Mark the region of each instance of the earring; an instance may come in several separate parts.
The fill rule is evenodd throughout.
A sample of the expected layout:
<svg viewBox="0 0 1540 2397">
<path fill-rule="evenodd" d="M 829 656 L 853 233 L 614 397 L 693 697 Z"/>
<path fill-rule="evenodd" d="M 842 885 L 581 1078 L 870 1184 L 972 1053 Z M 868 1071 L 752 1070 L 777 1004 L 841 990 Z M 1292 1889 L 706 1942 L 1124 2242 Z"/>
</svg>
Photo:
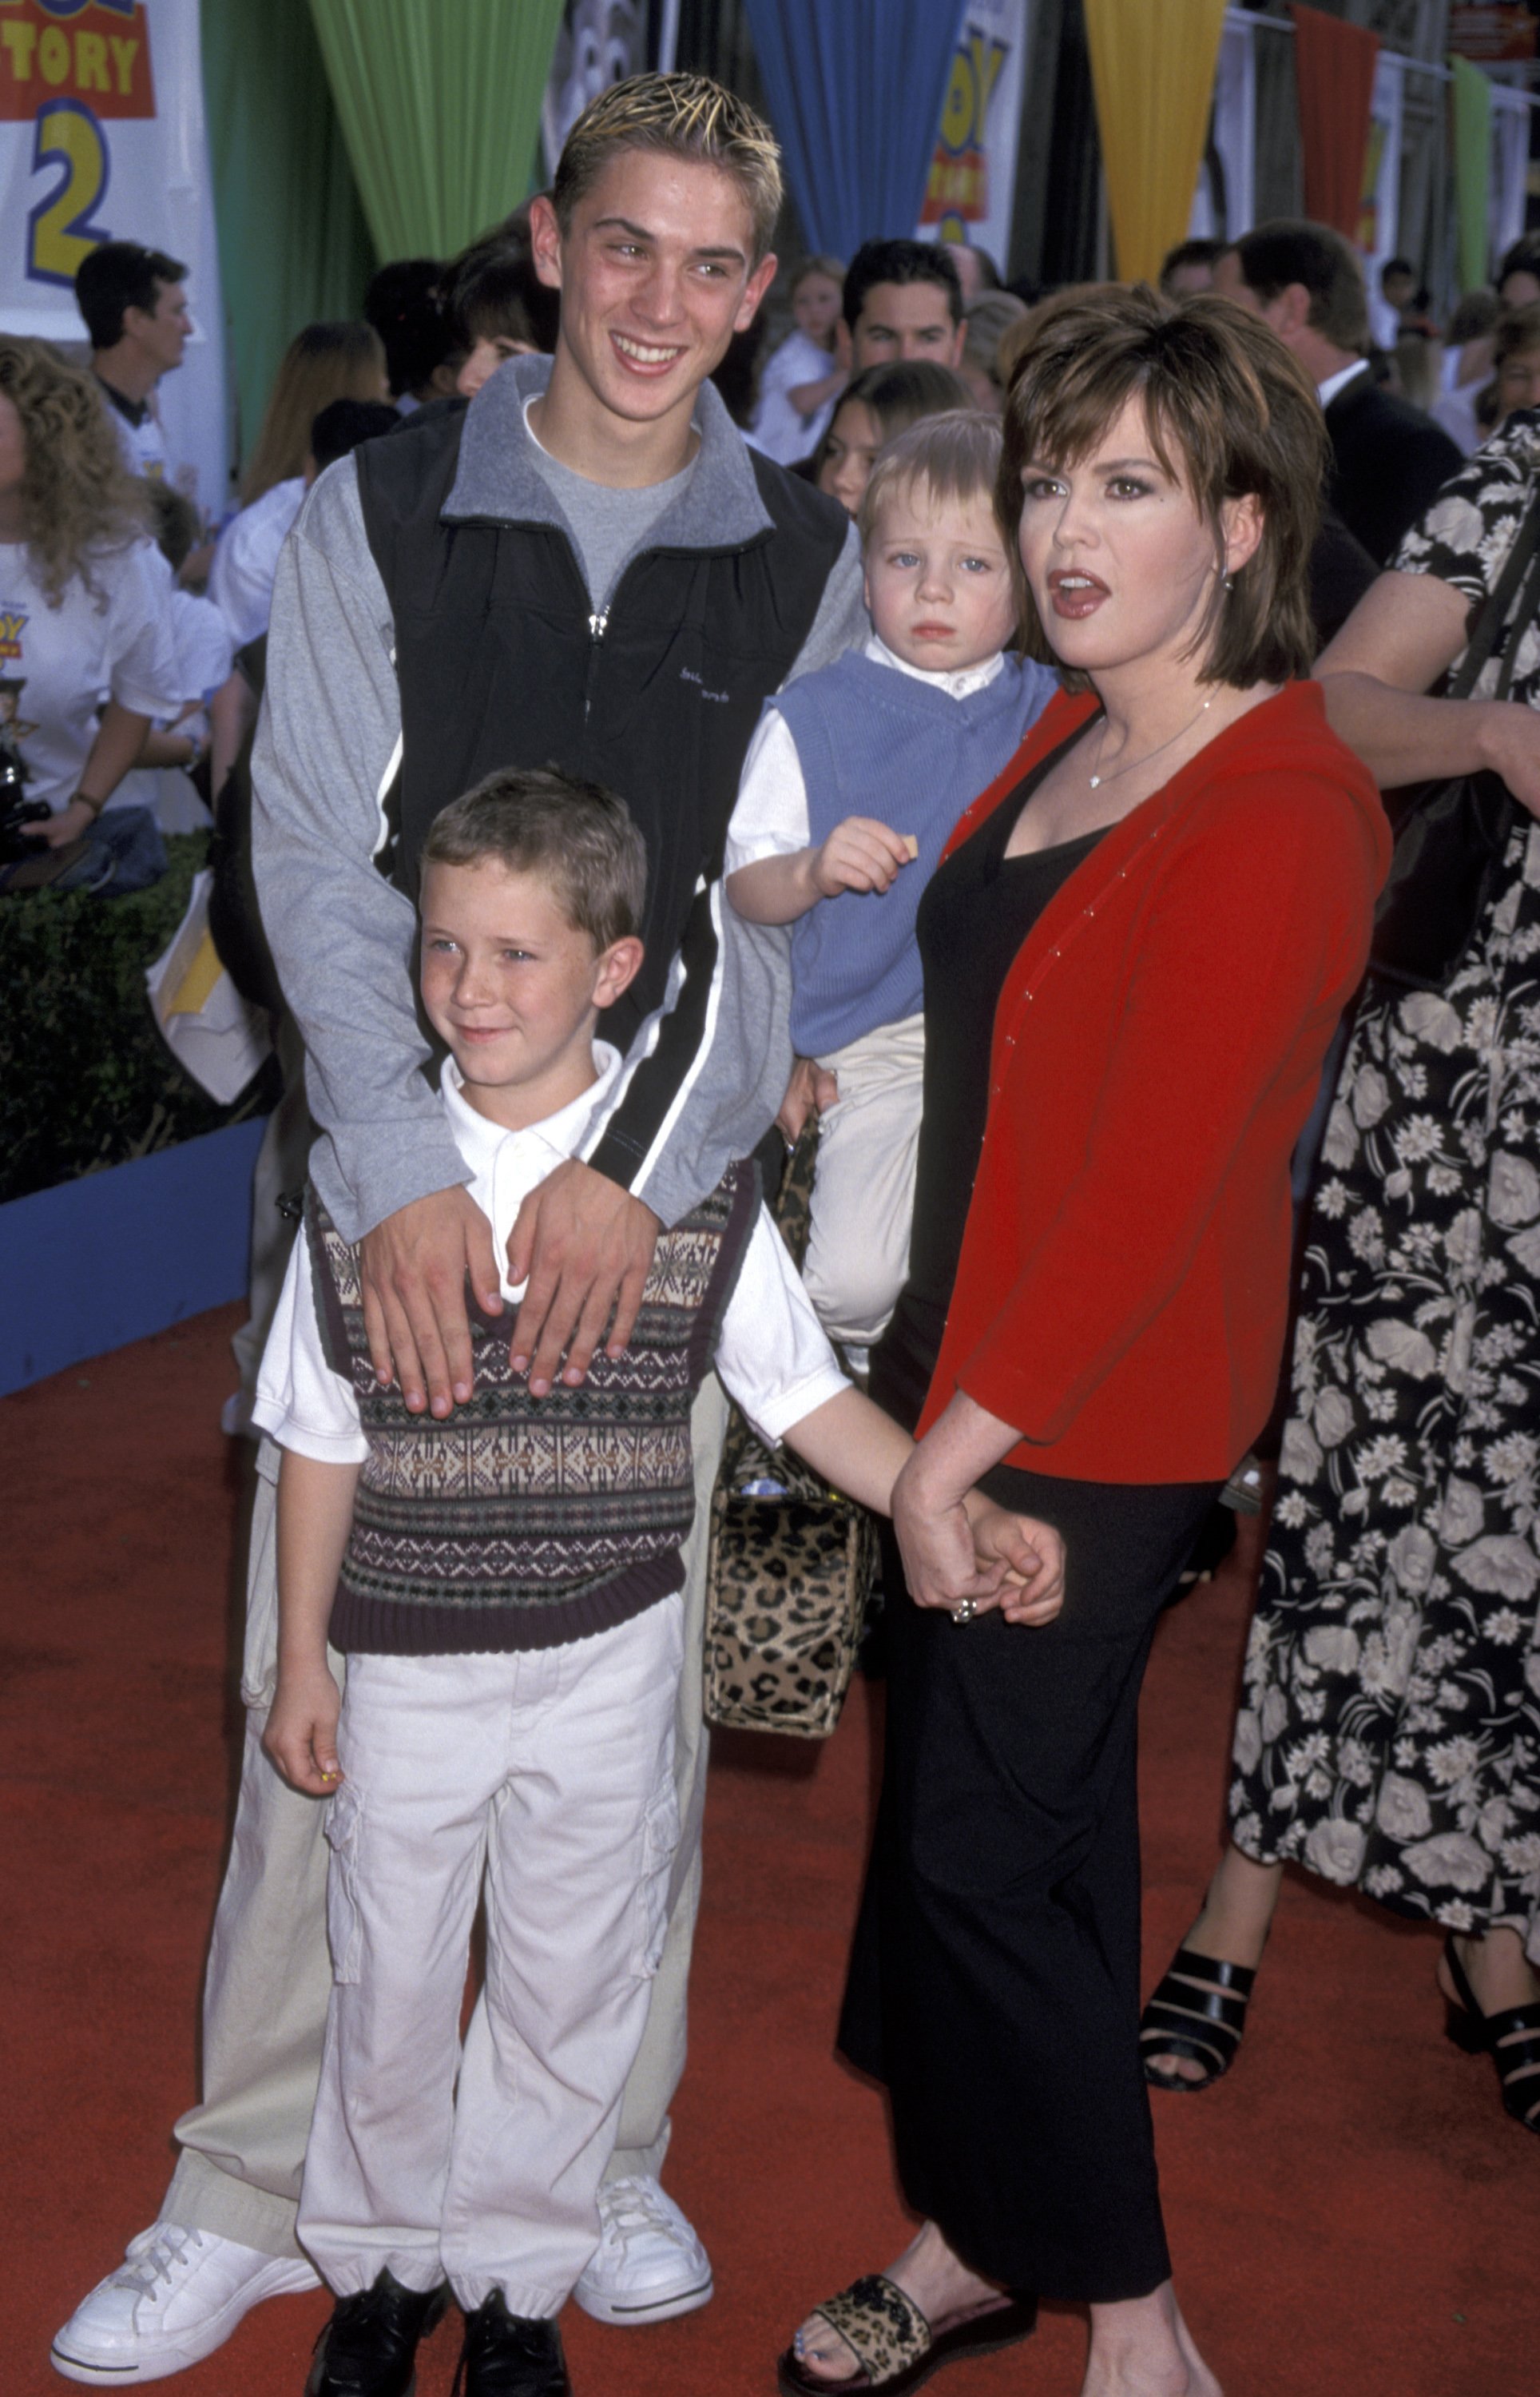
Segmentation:
<svg viewBox="0 0 1540 2397">
<path fill-rule="evenodd" d="M 1232 591 L 1234 586 L 1234 576 L 1227 572 L 1223 579 L 1223 588 L 1227 593 Z"/>
</svg>

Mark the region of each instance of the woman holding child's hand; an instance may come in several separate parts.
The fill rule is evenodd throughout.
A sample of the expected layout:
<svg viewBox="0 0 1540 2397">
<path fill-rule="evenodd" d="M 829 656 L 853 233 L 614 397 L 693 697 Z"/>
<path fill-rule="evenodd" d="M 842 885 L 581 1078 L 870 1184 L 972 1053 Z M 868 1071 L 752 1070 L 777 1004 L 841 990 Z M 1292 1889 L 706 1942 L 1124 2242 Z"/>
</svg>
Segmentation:
<svg viewBox="0 0 1540 2397">
<path fill-rule="evenodd" d="M 1107 288 L 1049 311 L 1007 398 L 998 516 L 1026 570 L 1029 646 L 1060 663 L 1067 687 L 959 825 L 918 911 L 924 1007 L 923 1113 L 909 1279 L 871 1368 L 871 1395 L 920 1439 L 894 1490 L 888 1696 L 884 1791 L 840 2033 L 846 2056 L 887 2082 L 903 2189 L 925 2225 L 901 2258 L 814 2312 L 778 2364 L 781 2390 L 909 2390 L 945 2361 L 1026 2337 L 1040 2297 L 1088 2305 L 1092 2330 L 1082 2397 L 1218 2397 L 1174 2297 L 1137 2042 L 1139 1877 L 1135 1767 L 1136 1702 L 1155 1621 L 1214 1496 L 1269 1413 L 1284 1330 L 1290 1236 L 1289 1164 L 1334 1027 L 1361 974 L 1389 839 L 1370 776 L 1331 732 L 1308 670 L 1312 646 L 1304 580 L 1327 449 L 1315 391 L 1268 328 L 1223 301 Z M 973 1484 L 1002 1507 L 1056 1529 L 1069 1558 L 1062 1612 L 1025 1637 L 1008 1600 L 988 1609 L 967 1593 L 976 1552 L 962 1510 Z"/>
</svg>

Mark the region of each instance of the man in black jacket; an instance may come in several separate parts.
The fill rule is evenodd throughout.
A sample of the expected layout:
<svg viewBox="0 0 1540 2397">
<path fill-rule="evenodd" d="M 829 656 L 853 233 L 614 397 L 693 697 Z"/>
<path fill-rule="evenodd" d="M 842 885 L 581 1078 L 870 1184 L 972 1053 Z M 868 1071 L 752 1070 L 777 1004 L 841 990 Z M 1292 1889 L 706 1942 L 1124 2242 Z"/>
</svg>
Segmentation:
<svg viewBox="0 0 1540 2397">
<path fill-rule="evenodd" d="M 1463 462 L 1455 443 L 1423 412 L 1379 387 L 1364 355 L 1369 341 L 1366 292 L 1358 256 L 1344 237 L 1327 226 L 1279 219 L 1244 234 L 1217 262 L 1214 288 L 1262 316 L 1294 353 L 1317 385 L 1333 449 L 1334 471 L 1329 497 L 1345 523 L 1379 567 L 1387 564 L 1404 532 L 1417 521 Z"/>
</svg>

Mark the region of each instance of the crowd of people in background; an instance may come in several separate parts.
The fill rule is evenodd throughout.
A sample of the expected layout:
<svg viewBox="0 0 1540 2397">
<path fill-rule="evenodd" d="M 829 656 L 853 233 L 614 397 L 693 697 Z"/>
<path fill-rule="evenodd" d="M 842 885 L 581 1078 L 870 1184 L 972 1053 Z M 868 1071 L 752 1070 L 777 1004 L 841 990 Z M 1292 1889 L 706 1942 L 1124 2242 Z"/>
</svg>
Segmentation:
<svg viewBox="0 0 1540 2397">
<path fill-rule="evenodd" d="M 614 2323 L 664 2319 L 708 2301 L 710 2264 L 695 2229 L 660 2188 L 668 2105 L 681 2065 L 704 1755 L 695 1664 L 704 1545 L 687 1532 L 719 1454 L 704 1348 L 674 1392 L 673 1482 L 659 1481 L 683 1526 L 602 1605 L 565 1586 L 533 1651 L 567 1640 L 612 1659 L 651 1626 L 607 1697 L 639 1734 L 616 1787 L 644 1825 L 650 1926 L 634 1977 L 606 1980 L 611 1867 L 596 1866 L 589 2000 L 619 2026 L 583 2055 L 580 2104 L 560 2066 L 571 1989 L 541 1988 L 549 2147 L 512 2193 L 464 2118 L 479 2104 L 518 2146 L 498 2044 L 525 2002 L 490 1976 L 456 2115 L 454 2026 L 392 2048 L 356 1987 L 384 1965 L 359 1924 L 385 1907 L 348 1847 L 352 1781 L 394 1748 L 383 1667 L 445 1662 L 430 1575 L 370 1481 L 410 1478 L 425 1435 L 493 1372 L 511 1438 L 536 1437 L 503 1383 L 554 1411 L 592 1386 L 623 1395 L 628 1342 L 658 1238 L 748 1254 L 736 1159 L 822 1111 L 804 1285 L 761 1256 L 762 1319 L 777 1328 L 753 1372 L 721 1319 L 724 1377 L 768 1436 L 892 1512 L 888 1789 L 846 1996 L 844 2049 L 893 2098 L 899 2165 L 925 2229 L 885 2275 L 869 2275 L 804 2321 L 777 2366 L 782 2390 L 895 2390 L 1029 2331 L 1040 2296 L 1089 2306 L 1088 2391 L 1217 2397 L 1179 2310 L 1158 2204 L 1147 2091 L 1195 2094 L 1235 2064 L 1281 1876 L 1294 1865 L 1444 1930 L 1440 1985 L 1455 2035 L 1491 2058 L 1508 2115 L 1540 2131 L 1540 1090 L 1530 1024 L 1540 870 L 1540 627 L 1516 624 L 1469 693 L 1440 695 L 1533 512 L 1540 462 L 1540 242 L 1521 241 L 1440 324 L 1414 266 L 1393 259 L 1371 291 L 1358 253 L 1329 228 L 1284 220 L 1171 252 L 1158 291 L 1008 287 L 983 250 L 906 237 L 776 265 L 774 141 L 746 109 L 691 78 L 644 78 L 595 103 L 549 194 L 452 259 L 392 261 L 368 286 L 358 320 L 301 327 L 245 449 L 236 507 L 206 525 L 179 490 L 154 395 L 189 331 L 186 271 L 127 240 L 91 253 L 76 284 L 89 362 L 0 335 L 0 611 L 15 628 L 0 676 L 0 889 L 141 888 L 165 866 L 162 835 L 218 824 L 221 951 L 271 1019 L 285 1079 L 259 1164 L 249 1320 L 231 1432 L 267 1432 L 324 1543 L 284 1659 L 265 1462 L 247 1675 L 260 1694 L 212 1965 L 205 2097 L 162 2217 L 60 2333 L 54 2361 L 86 2383 L 159 2377 L 213 2350 L 258 2298 L 315 2284 L 311 2257 L 338 2298 L 311 2383 L 324 2396 L 405 2390 L 415 2343 L 442 2309 L 442 2261 L 468 2318 L 470 2390 L 565 2390 L 552 2320 L 574 2289 Z M 1233 1748 L 1230 1843 L 1135 2042 L 1136 1805 L 1131 1726 L 1155 1613 L 1196 1540 L 1261 1503 L 1260 1593 Z M 1374 796 L 1430 773 L 1496 772 L 1517 802 L 1450 976 L 1354 1004 L 1389 837 Z M 504 950 L 497 894 L 516 886 L 521 925 L 561 952 L 562 1020 L 535 1068 L 476 1062 Z M 549 1116 L 551 1183 L 490 1176 L 486 1118 L 516 1142 Z M 282 2157 L 243 2164 L 221 2109 L 267 2073 L 261 2136 Z M 323 1841 L 299 1791 L 332 1795 L 336 1989 L 322 1958 Z M 443 1103 L 417 1071 L 426 1051 L 408 969 L 423 908 L 421 1001 L 447 1052 Z M 439 2113 L 360 2127 L 363 2076 L 411 2115 L 415 2075 L 431 2074 Z M 242 1941 L 266 1959 L 256 1995 L 215 1987 Z M 398 1652 L 378 1654 L 387 1600 L 422 1610 Z M 524 2279 L 467 2222 L 502 2210 Z M 356 1654 L 339 1734 L 325 1647 Z M 619 894 L 593 919 L 571 895 L 589 872 Z M 1293 1336 L 1267 1429 L 1295 1253 Z M 302 1241 L 278 1197 L 312 1181 Z"/>
<path fill-rule="evenodd" d="M 49 807 L 10 836 L 5 885 L 126 888 L 159 856 L 154 835 L 208 822 L 214 720 L 239 652 L 265 633 L 277 557 L 309 487 L 323 465 L 422 408 L 471 398 L 507 358 L 553 350 L 559 301 L 534 268 L 524 208 L 451 260 L 403 259 L 378 270 L 356 320 L 303 326 L 285 351 L 223 521 L 206 524 L 179 497 L 154 397 L 162 378 L 179 368 L 191 325 L 185 267 L 127 240 L 101 244 L 83 263 L 76 288 L 95 383 L 128 475 L 144 485 L 141 530 L 171 562 L 171 581 L 156 574 L 162 621 L 139 598 L 134 636 L 162 642 L 166 659 L 132 756 L 113 680 L 123 620 L 93 669 L 77 648 L 97 750 L 65 738 L 53 671 L 9 674 L 5 700 L 14 787 Z M 1390 259 L 1369 293 L 1351 247 L 1323 227 L 1263 227 L 1236 243 L 1189 238 L 1164 260 L 1159 288 L 1173 300 L 1212 288 L 1252 291 L 1325 387 L 1339 375 L 1354 404 L 1332 419 L 1336 483 L 1315 568 L 1318 630 L 1329 639 L 1442 481 L 1514 412 L 1540 401 L 1540 242 L 1525 235 L 1503 258 L 1494 287 L 1463 294 L 1440 328 L 1410 261 Z M 902 239 L 868 243 L 850 264 L 818 254 L 783 271 L 752 325 L 734 339 L 714 375 L 747 441 L 855 511 L 883 445 L 922 415 L 965 405 L 998 415 L 1045 295 L 1025 281 L 1006 289 L 986 251 Z M 91 541 L 112 551 L 113 498 L 97 464 L 78 463 L 78 499 L 40 491 L 28 516 L 98 517 Z M 135 866 L 80 841 L 107 806 L 143 809 Z M 312 449 L 314 421 L 339 400 L 355 404 Z M 1294 286 L 1308 295 L 1298 322 L 1284 322 L 1278 302 Z M 63 861 L 26 859 L 27 842 L 60 849 Z M 66 753 L 82 771 L 65 793 L 57 775 Z"/>
</svg>

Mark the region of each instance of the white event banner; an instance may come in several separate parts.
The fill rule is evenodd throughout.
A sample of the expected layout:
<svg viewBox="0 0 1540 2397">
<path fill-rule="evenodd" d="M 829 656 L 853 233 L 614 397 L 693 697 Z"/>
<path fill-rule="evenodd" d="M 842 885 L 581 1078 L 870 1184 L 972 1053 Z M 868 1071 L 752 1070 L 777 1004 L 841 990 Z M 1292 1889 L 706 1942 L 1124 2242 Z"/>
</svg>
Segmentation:
<svg viewBox="0 0 1540 2397">
<path fill-rule="evenodd" d="M 1031 23 L 1031 0 L 965 0 L 918 232 L 920 237 L 956 241 L 983 248 L 1004 274 L 1008 266 L 1028 47 Z"/>
<path fill-rule="evenodd" d="M 1209 136 L 1200 168 L 1188 226 L 1188 237 L 1232 240 L 1252 228 L 1255 218 L 1256 99 L 1255 23 L 1233 10 L 1226 11 L 1217 60 Z"/>
<path fill-rule="evenodd" d="M 86 254 L 107 238 L 134 240 L 184 261 L 194 330 L 181 368 L 165 378 L 156 400 L 176 479 L 216 521 L 224 510 L 228 474 L 223 320 L 204 108 L 197 0 L 0 0 L 0 330 L 70 344 L 78 355 L 86 338 L 73 299 L 73 278 Z"/>
</svg>

